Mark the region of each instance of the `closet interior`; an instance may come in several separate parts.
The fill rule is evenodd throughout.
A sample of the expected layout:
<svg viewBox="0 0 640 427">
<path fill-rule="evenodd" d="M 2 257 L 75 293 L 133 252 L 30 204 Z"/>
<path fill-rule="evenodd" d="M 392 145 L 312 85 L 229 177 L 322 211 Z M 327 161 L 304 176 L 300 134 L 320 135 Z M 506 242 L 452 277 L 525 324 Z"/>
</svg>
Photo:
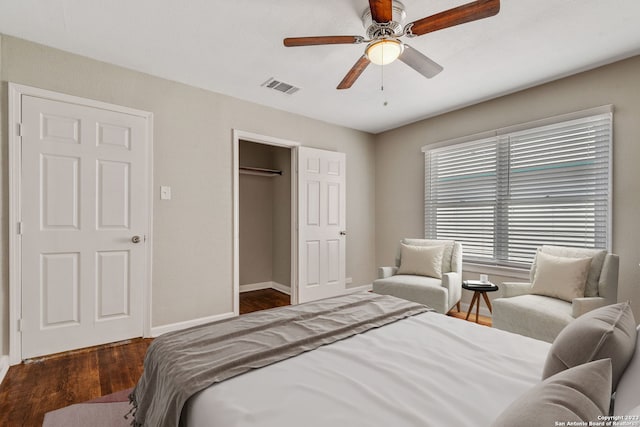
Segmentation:
<svg viewBox="0 0 640 427">
<path fill-rule="evenodd" d="M 292 186 L 291 163 L 291 149 L 241 140 L 239 144 L 239 279 L 241 298 L 246 300 L 250 291 L 271 289 L 289 295 L 291 294 L 291 200 Z M 273 299 L 273 291 L 251 292 L 251 299 L 264 295 L 264 300 Z M 277 303 L 264 301 L 264 309 Z M 275 295 L 275 299 L 282 299 L 282 295 Z"/>
</svg>

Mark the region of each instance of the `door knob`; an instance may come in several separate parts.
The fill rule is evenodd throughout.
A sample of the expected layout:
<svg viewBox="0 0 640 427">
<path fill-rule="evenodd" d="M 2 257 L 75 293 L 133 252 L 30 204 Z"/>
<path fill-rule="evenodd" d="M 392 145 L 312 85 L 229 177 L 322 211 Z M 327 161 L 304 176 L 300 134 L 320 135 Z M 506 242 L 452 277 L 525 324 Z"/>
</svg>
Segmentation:
<svg viewBox="0 0 640 427">
<path fill-rule="evenodd" d="M 141 237 L 137 235 L 136 235 L 131 238 L 131 241 L 136 244 L 140 242 L 141 241 Z"/>
</svg>

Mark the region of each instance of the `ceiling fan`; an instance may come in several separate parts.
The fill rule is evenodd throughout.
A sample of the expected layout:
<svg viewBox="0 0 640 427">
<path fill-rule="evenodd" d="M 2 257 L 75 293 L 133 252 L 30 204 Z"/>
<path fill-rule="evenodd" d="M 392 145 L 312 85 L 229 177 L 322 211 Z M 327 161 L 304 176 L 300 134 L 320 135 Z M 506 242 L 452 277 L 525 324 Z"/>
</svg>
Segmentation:
<svg viewBox="0 0 640 427">
<path fill-rule="evenodd" d="M 286 47 L 334 44 L 351 44 L 368 43 L 365 52 L 350 70 L 336 89 L 349 89 L 371 62 L 380 65 L 385 65 L 392 62 L 397 58 L 427 78 L 433 77 L 442 71 L 442 67 L 434 61 L 400 40 L 403 36 L 414 37 L 446 28 L 496 15 L 500 9 L 500 0 L 478 0 L 423 18 L 402 26 L 406 15 L 403 4 L 396 0 L 369 0 L 369 7 L 363 12 L 363 23 L 367 29 L 368 40 L 361 36 L 321 36 L 285 38 L 283 42 Z"/>
</svg>

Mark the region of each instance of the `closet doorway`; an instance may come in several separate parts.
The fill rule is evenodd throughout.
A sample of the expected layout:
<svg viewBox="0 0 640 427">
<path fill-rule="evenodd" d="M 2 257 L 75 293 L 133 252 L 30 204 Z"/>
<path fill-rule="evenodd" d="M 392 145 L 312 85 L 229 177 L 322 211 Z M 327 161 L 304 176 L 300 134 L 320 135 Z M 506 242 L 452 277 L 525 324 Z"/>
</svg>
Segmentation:
<svg viewBox="0 0 640 427">
<path fill-rule="evenodd" d="M 295 167 L 296 143 L 272 139 L 237 131 L 234 133 L 235 183 L 235 209 L 234 276 L 234 311 L 239 314 L 295 303 L 295 237 Z"/>
</svg>

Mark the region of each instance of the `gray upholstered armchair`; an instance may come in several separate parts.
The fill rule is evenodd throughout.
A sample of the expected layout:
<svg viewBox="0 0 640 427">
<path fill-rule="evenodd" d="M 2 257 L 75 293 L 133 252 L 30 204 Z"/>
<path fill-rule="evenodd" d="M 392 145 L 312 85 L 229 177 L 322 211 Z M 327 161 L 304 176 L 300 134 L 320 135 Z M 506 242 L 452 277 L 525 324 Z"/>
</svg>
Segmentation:
<svg viewBox="0 0 640 427">
<path fill-rule="evenodd" d="M 619 259 L 617 255 L 608 253 L 604 250 L 572 248 L 555 246 L 542 246 L 538 250 L 530 271 L 530 282 L 525 283 L 515 282 L 505 282 L 501 284 L 502 297 L 493 300 L 493 327 L 546 341 L 551 343 L 562 329 L 572 320 L 589 311 L 602 306 L 617 303 L 617 295 Z M 580 260 L 588 260 L 582 289 L 573 289 L 571 283 L 579 281 L 571 271 L 579 268 Z"/>
<path fill-rule="evenodd" d="M 406 238 L 401 241 L 395 266 L 378 268 L 378 274 L 379 278 L 373 282 L 373 292 L 390 295 L 424 304 L 441 313 L 446 313 L 455 305 L 459 312 L 462 289 L 462 248 L 461 244 L 452 240 L 442 240 L 410 239 Z"/>
</svg>

